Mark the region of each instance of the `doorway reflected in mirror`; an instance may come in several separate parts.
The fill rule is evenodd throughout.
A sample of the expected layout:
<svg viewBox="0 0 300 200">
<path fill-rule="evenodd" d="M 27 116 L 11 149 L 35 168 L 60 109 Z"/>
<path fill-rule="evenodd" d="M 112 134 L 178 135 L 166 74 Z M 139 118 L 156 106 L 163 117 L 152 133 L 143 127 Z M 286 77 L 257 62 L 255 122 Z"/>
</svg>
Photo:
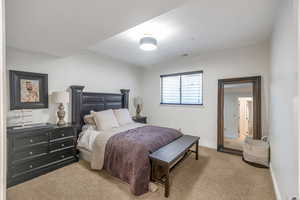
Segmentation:
<svg viewBox="0 0 300 200">
<path fill-rule="evenodd" d="M 228 148 L 242 150 L 243 143 L 246 137 L 253 137 L 253 104 L 252 83 L 243 83 L 241 84 L 228 84 L 224 86 L 224 146 Z"/>
</svg>

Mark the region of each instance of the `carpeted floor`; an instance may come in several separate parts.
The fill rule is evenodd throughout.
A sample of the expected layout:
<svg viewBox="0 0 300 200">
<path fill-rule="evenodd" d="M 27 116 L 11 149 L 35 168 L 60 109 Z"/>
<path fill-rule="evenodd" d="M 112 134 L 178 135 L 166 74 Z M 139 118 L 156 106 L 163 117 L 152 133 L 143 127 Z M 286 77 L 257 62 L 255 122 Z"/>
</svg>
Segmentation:
<svg viewBox="0 0 300 200">
<path fill-rule="evenodd" d="M 241 151 L 243 150 L 243 146 L 245 138 L 245 136 L 241 134 L 240 137 L 232 139 L 233 138 L 230 138 L 224 137 L 224 147 L 230 148 L 233 149 L 241 150 Z"/>
<path fill-rule="evenodd" d="M 170 200 L 275 200 L 271 178 L 269 170 L 256 168 L 252 167 L 241 161 L 241 157 L 223 153 L 216 152 L 215 150 L 204 148 L 200 148 L 200 154 L 198 162 L 192 156 L 179 165 L 171 174 L 171 187 Z M 156 193 L 148 193 L 138 197 L 131 195 L 128 185 L 102 171 L 91 171 L 86 162 L 82 161 L 60 169 L 8 189 L 7 196 L 7 200 L 130 200 L 134 199 L 147 200 L 167 199 L 163 197 L 164 191 L 160 184 L 159 189 Z"/>
</svg>

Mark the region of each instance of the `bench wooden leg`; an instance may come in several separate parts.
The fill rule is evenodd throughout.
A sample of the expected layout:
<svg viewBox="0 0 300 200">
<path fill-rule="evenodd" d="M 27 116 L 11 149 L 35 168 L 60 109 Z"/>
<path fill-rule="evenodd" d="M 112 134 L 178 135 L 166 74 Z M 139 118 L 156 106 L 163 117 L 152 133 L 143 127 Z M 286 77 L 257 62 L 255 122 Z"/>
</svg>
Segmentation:
<svg viewBox="0 0 300 200">
<path fill-rule="evenodd" d="M 155 164 L 154 166 L 154 161 L 150 160 L 151 171 L 150 172 L 150 181 L 154 181 L 154 170 Z"/>
<path fill-rule="evenodd" d="M 196 144 L 196 160 L 198 160 L 198 153 L 199 149 L 198 151 L 199 147 L 199 141 L 197 141 Z"/>
<path fill-rule="evenodd" d="M 170 184 L 169 175 L 170 171 L 169 170 L 169 166 L 165 166 L 165 173 L 166 177 L 165 184 L 165 197 L 169 197 L 170 189 Z"/>
</svg>

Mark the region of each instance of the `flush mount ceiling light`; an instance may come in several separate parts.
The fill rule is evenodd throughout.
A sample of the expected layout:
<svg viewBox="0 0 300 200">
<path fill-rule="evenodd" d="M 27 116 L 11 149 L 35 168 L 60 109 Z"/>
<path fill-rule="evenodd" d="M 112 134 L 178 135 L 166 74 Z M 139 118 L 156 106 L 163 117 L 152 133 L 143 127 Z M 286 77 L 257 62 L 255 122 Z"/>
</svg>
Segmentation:
<svg viewBox="0 0 300 200">
<path fill-rule="evenodd" d="M 157 41 L 154 37 L 148 36 L 141 38 L 140 41 L 140 48 L 145 51 L 152 51 L 157 49 Z"/>
</svg>

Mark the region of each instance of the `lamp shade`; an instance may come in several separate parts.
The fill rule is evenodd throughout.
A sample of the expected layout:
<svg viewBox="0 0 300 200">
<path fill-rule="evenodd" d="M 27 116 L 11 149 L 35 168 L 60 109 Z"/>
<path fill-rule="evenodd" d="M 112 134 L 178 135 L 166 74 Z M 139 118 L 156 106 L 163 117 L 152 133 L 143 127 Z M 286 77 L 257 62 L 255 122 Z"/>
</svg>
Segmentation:
<svg viewBox="0 0 300 200">
<path fill-rule="evenodd" d="M 134 100 L 134 106 L 136 107 L 138 105 L 142 105 L 143 104 L 142 99 L 141 97 L 135 97 Z"/>
<path fill-rule="evenodd" d="M 53 92 L 52 94 L 52 98 L 54 103 L 69 103 L 69 93 L 64 91 L 60 91 L 56 92 Z"/>
</svg>

